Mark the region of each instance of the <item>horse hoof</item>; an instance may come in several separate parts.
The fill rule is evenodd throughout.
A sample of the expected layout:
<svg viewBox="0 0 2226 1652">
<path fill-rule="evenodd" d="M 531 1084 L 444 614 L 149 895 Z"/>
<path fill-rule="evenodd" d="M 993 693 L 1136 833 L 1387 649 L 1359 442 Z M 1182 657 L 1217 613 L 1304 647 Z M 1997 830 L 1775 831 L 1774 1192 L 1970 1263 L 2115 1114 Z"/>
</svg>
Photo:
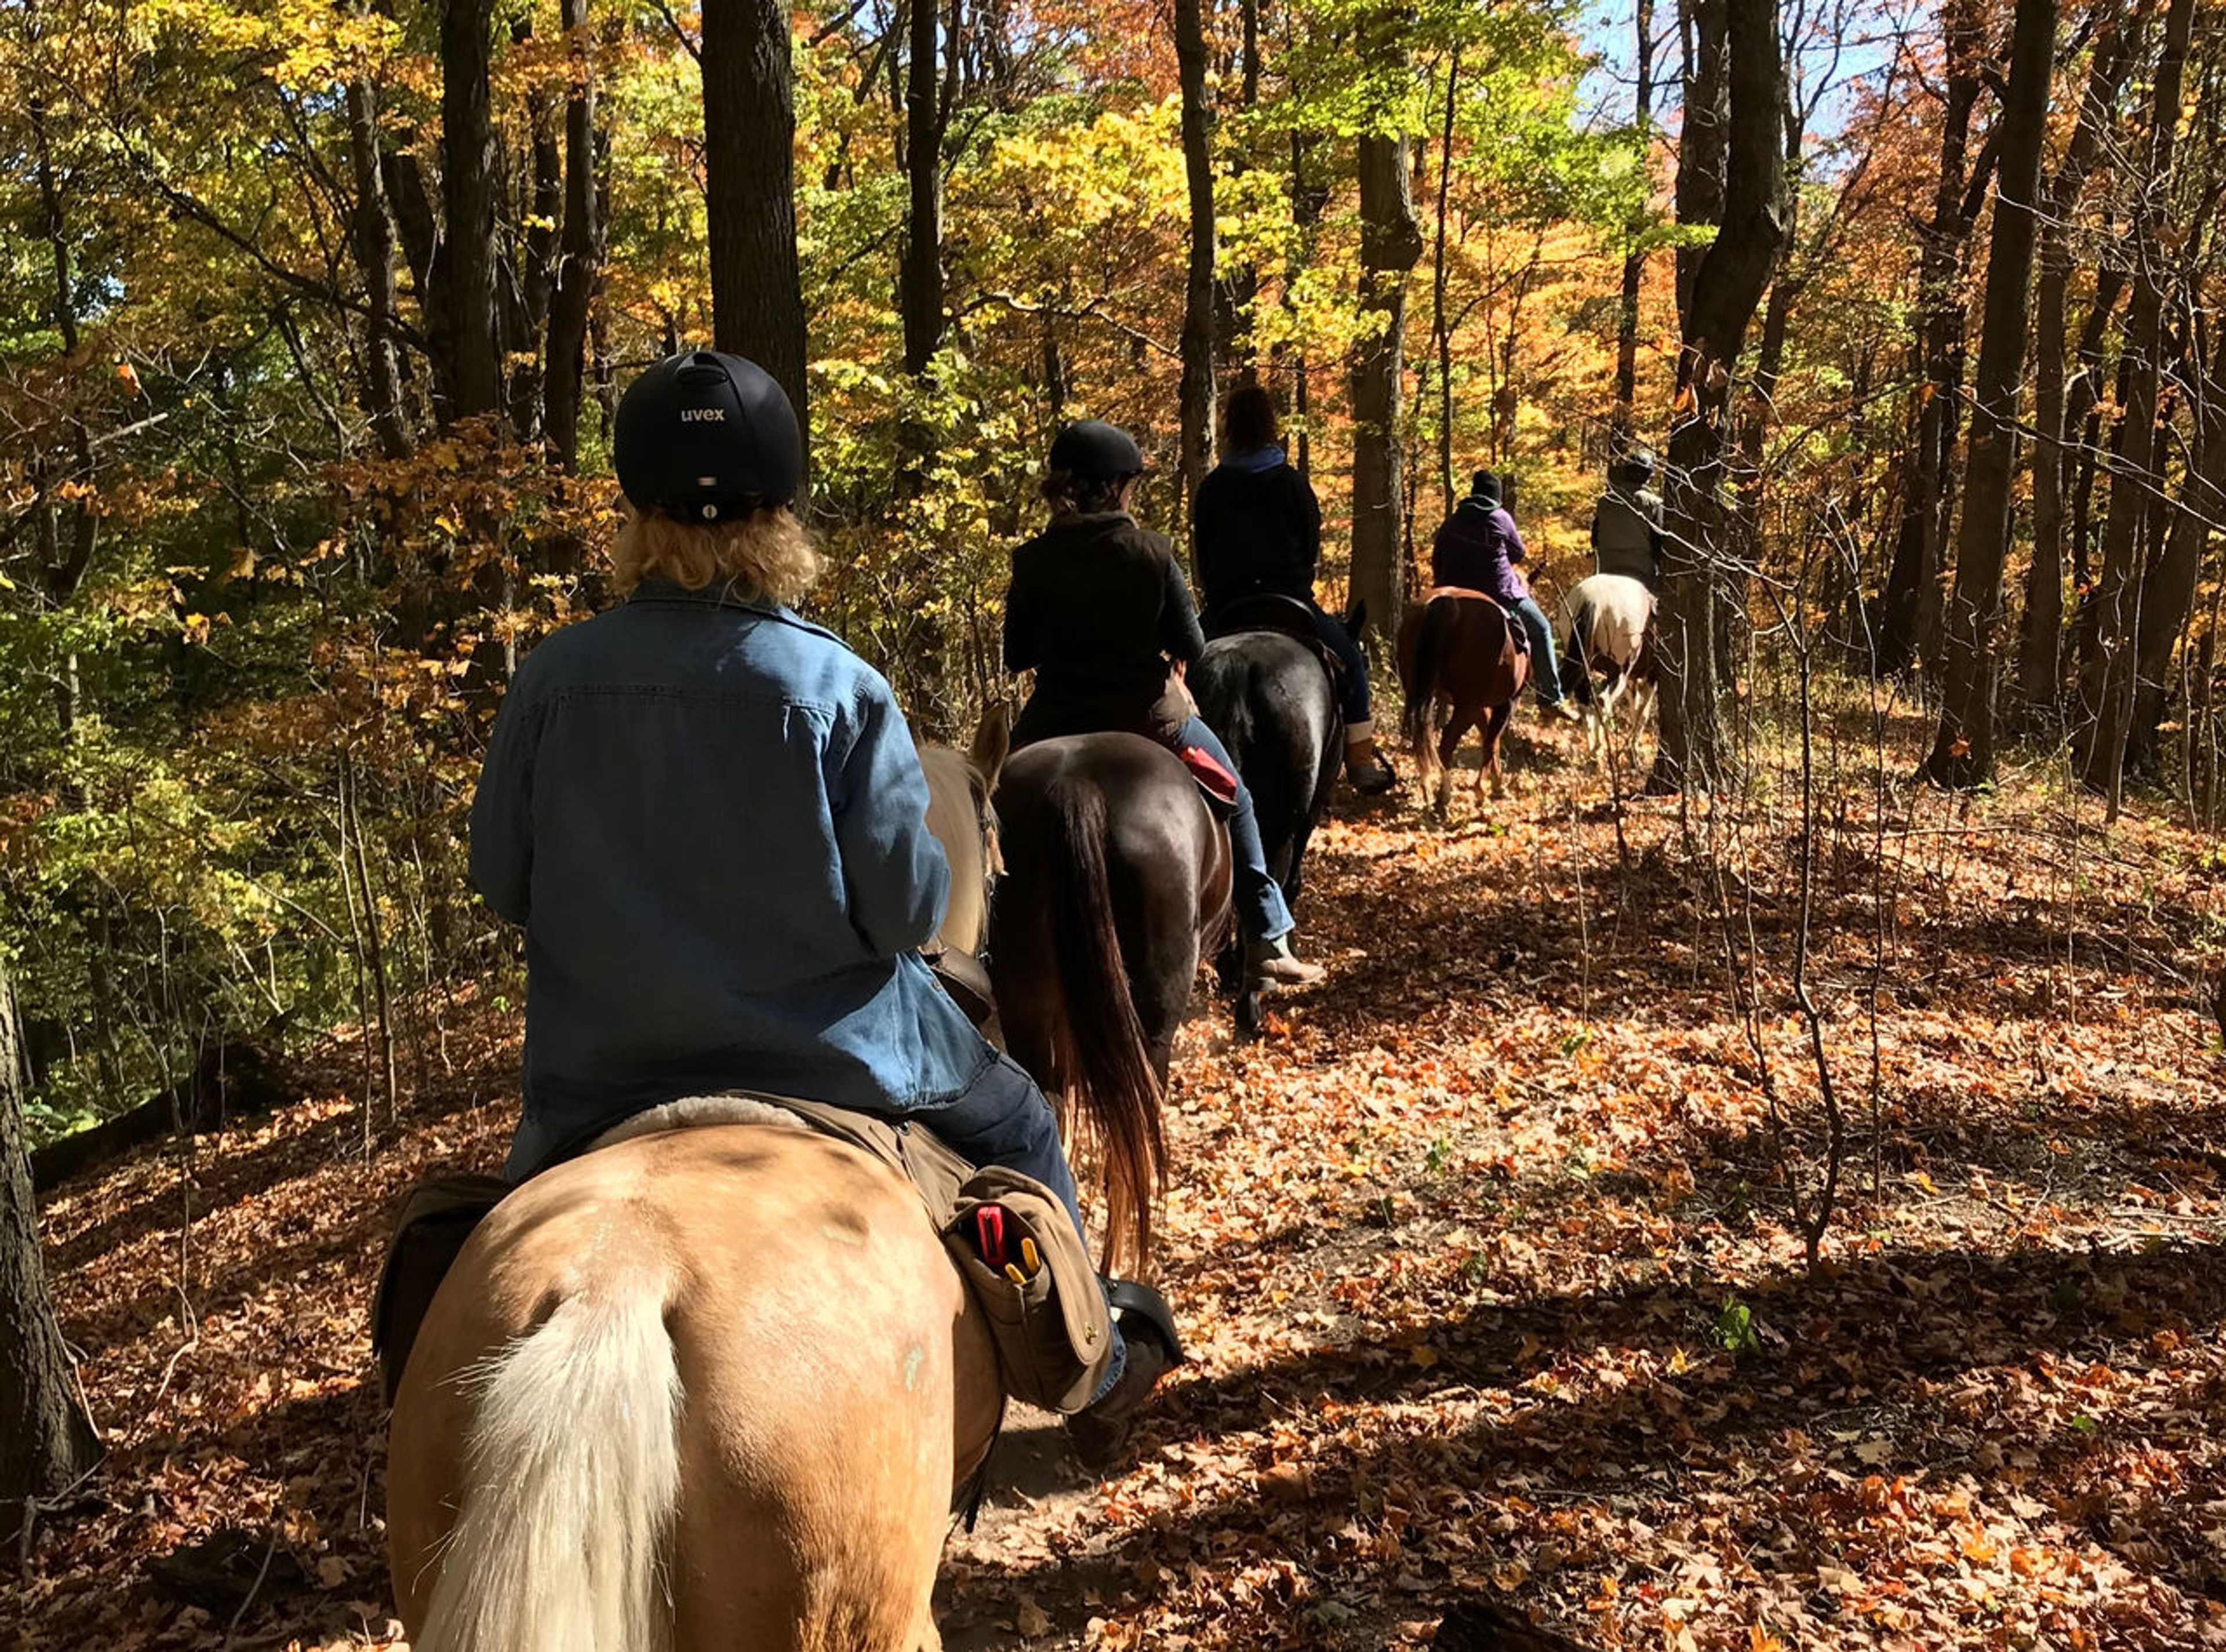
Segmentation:
<svg viewBox="0 0 2226 1652">
<path fill-rule="evenodd" d="M 1235 1025 L 1240 1035 L 1247 1039 L 1257 1038 L 1263 1024 L 1264 1012 L 1262 992 L 1256 988 L 1240 993 L 1236 1001 L 1234 1016 Z"/>
</svg>

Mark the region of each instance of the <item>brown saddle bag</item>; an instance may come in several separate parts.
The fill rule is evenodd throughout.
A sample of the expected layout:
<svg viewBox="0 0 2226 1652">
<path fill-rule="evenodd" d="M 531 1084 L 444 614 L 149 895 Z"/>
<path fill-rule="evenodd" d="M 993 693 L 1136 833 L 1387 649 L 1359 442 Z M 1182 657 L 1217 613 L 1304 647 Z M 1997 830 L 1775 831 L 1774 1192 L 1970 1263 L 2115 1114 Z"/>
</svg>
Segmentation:
<svg viewBox="0 0 2226 1652">
<path fill-rule="evenodd" d="M 752 1098 L 785 1109 L 822 1133 L 849 1143 L 898 1171 L 912 1183 L 991 1331 L 1007 1394 L 1041 1408 L 1067 1414 L 1085 1404 L 1105 1372 L 1113 1348 L 1110 1311 L 1084 1242 L 1057 1196 L 1038 1181 L 1003 1166 L 975 1167 L 918 1123 L 888 1121 L 819 1103 L 761 1096 Z M 498 1178 L 465 1176 L 433 1179 L 411 1188 L 401 1203 L 372 1306 L 372 1338 L 387 1404 L 392 1404 L 420 1325 L 444 1276 L 479 1223 L 512 1187 Z M 973 1239 L 973 1213 L 986 1204 L 1000 1205 L 1016 1253 L 1025 1237 L 1041 1265 L 1016 1280 L 986 1264 Z"/>
</svg>

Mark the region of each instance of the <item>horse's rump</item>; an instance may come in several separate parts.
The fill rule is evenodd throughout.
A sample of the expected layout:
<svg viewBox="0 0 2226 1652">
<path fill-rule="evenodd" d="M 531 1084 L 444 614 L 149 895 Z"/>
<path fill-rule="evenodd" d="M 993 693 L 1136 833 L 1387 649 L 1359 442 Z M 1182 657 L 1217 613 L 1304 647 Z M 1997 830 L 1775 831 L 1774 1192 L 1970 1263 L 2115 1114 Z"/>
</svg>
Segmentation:
<svg viewBox="0 0 2226 1652">
<path fill-rule="evenodd" d="M 1642 581 L 1626 575 L 1595 574 L 1579 582 L 1563 595 L 1562 607 L 1574 646 L 1593 670 L 1611 667 L 1619 672 L 1629 672 L 1642 661 L 1656 609 L 1653 596 Z"/>
<path fill-rule="evenodd" d="M 913 1189 L 863 1153 L 806 1131 L 728 1124 L 644 1135 L 563 1164 L 527 1182 L 486 1218 L 458 1258 L 422 1330 L 396 1405 L 389 1472 L 390 1531 L 397 1595 L 415 1644 L 435 1652 L 539 1652 L 723 1647 L 745 1629 L 768 1646 L 852 1646 L 909 1652 L 920 1643 L 952 1485 L 986 1447 L 999 1398 L 994 1355 Z"/>
</svg>

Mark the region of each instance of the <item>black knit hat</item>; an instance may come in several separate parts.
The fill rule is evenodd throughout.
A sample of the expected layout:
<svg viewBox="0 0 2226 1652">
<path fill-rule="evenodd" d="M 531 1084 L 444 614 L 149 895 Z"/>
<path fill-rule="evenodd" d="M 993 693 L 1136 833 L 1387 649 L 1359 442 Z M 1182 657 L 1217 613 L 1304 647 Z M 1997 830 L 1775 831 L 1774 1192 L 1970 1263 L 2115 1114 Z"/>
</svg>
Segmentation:
<svg viewBox="0 0 2226 1652">
<path fill-rule="evenodd" d="M 628 388 L 616 412 L 614 436 L 614 462 L 621 487 L 635 508 L 713 523 L 759 507 L 793 501 L 802 480 L 803 444 L 796 413 L 779 384 L 760 366 L 741 357 L 707 351 L 677 353 L 643 372 Z"/>
<path fill-rule="evenodd" d="M 1498 473 L 1489 469 L 1481 469 L 1472 475 L 1471 495 L 1497 505 L 1504 496 L 1501 480 Z"/>
<path fill-rule="evenodd" d="M 1068 424 L 1060 431 L 1052 445 L 1049 456 L 1050 468 L 1090 480 L 1118 481 L 1140 474 L 1145 467 L 1142 454 L 1136 442 L 1124 430 L 1099 420 L 1083 420 Z"/>
</svg>

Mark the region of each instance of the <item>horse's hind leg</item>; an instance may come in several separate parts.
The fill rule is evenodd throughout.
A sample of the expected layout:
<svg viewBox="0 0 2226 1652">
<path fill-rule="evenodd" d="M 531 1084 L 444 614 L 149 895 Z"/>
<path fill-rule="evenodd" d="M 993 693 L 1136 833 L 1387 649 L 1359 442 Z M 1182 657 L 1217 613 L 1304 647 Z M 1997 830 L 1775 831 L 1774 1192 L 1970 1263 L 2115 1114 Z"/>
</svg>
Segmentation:
<svg viewBox="0 0 2226 1652">
<path fill-rule="evenodd" d="M 1439 766 L 1435 804 L 1436 811 L 1442 816 L 1448 809 L 1453 780 L 1453 766 L 1460 745 L 1471 728 L 1476 726 L 1472 713 L 1457 708 L 1451 715 L 1438 743 L 1436 753 Z"/>
<path fill-rule="evenodd" d="M 1479 725 L 1484 747 L 1478 782 L 1480 792 L 1487 772 L 1490 778 L 1491 797 L 1496 802 L 1504 796 L 1504 776 L 1500 760 L 1501 740 L 1511 717 L 1512 705 L 1503 705 L 1488 709 Z"/>
</svg>

